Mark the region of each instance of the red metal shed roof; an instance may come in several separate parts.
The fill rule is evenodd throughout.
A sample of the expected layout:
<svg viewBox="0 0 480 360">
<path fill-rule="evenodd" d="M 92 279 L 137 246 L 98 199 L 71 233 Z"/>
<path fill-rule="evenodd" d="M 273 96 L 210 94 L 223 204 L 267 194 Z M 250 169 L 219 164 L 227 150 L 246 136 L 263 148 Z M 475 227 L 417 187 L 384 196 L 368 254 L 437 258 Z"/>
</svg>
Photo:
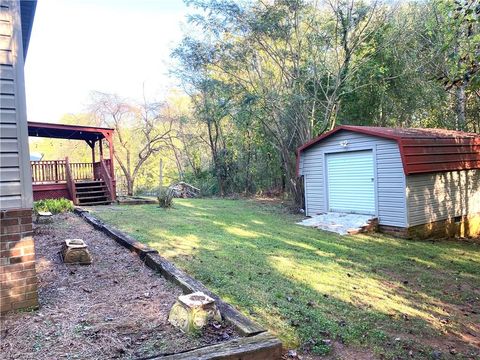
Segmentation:
<svg viewBox="0 0 480 360">
<path fill-rule="evenodd" d="M 297 173 L 298 175 L 299 157 L 300 153 L 317 143 L 341 130 L 351 131 L 379 137 L 391 139 L 397 141 L 402 159 L 404 171 L 406 175 L 420 173 L 424 173 L 470 169 L 480 169 L 480 134 L 441 129 L 407 128 L 395 128 L 360 126 L 350 126 L 344 125 L 336 128 L 308 142 L 297 149 Z"/>
</svg>

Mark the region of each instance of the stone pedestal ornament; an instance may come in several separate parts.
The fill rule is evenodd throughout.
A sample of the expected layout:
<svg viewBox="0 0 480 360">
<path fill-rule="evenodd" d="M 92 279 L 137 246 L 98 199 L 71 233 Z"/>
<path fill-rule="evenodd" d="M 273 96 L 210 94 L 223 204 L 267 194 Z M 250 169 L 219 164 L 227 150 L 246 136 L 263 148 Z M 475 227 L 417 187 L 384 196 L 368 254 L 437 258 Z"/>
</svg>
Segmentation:
<svg viewBox="0 0 480 360">
<path fill-rule="evenodd" d="M 51 212 L 47 211 L 38 211 L 37 215 L 36 216 L 36 223 L 40 224 L 44 224 L 51 223 L 53 220 L 53 215 Z"/>
<path fill-rule="evenodd" d="M 87 265 L 92 263 L 92 257 L 85 242 L 81 239 L 66 239 L 63 245 L 62 251 L 62 255 L 64 263 L 72 264 L 76 264 Z"/>
<path fill-rule="evenodd" d="M 170 323 L 184 332 L 189 333 L 201 330 L 210 320 L 221 321 L 221 315 L 215 303 L 214 299 L 206 295 L 202 292 L 197 292 L 186 295 L 179 296 L 178 300 L 171 308 L 168 319 Z"/>
</svg>

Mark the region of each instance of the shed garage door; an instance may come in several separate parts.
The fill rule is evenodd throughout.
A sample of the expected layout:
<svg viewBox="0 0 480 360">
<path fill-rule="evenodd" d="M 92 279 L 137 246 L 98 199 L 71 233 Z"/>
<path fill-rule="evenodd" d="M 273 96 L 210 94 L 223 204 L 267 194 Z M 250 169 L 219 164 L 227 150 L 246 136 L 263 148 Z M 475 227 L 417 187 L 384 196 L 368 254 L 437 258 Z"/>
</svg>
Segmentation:
<svg viewBox="0 0 480 360">
<path fill-rule="evenodd" d="M 375 214 L 375 190 L 374 173 L 373 152 L 370 150 L 366 151 L 357 151 L 328 154 L 326 155 L 328 188 L 328 203 L 329 211 L 340 212 L 346 212 L 364 214 Z"/>
</svg>

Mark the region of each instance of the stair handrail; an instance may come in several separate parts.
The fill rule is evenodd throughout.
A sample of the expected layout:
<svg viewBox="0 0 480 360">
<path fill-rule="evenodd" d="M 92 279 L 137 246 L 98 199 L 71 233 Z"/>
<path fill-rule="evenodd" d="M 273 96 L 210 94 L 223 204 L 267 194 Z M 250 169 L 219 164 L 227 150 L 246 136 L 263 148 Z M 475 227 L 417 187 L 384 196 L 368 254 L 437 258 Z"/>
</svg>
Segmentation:
<svg viewBox="0 0 480 360">
<path fill-rule="evenodd" d="M 114 201 L 116 197 L 114 190 L 113 182 L 111 177 L 105 161 L 102 159 L 100 162 L 100 175 L 102 179 L 105 183 L 109 192 L 111 201 Z"/>
<path fill-rule="evenodd" d="M 70 164 L 68 157 L 66 157 L 65 160 L 65 166 L 66 178 L 68 190 L 73 201 L 74 205 L 78 205 L 78 202 L 76 192 L 76 188 L 74 179 L 72 175 Z"/>
</svg>

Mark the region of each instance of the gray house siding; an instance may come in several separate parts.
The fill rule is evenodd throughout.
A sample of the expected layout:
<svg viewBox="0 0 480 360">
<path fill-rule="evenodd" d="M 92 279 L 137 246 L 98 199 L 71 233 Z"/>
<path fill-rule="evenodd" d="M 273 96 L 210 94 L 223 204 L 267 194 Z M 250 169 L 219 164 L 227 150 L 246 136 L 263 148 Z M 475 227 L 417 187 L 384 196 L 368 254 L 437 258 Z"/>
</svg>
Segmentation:
<svg viewBox="0 0 480 360">
<path fill-rule="evenodd" d="M 32 192 L 29 156 L 24 80 L 24 58 L 23 54 L 20 13 L 20 2 L 0 0 L 0 144 L 0 209 L 23 208 L 32 208 Z"/>
<path fill-rule="evenodd" d="M 327 200 L 324 169 L 324 157 L 326 153 L 346 151 L 354 151 L 372 149 L 374 155 L 376 171 L 376 210 L 380 225 L 385 225 L 403 227 L 407 227 L 406 198 L 406 184 L 401 157 L 397 143 L 393 140 L 386 139 L 345 130 L 336 133 L 303 151 L 301 155 L 299 173 L 304 176 L 306 214 L 310 216 L 327 211 Z M 339 144 L 343 141 L 349 141 L 346 149 Z"/>
<path fill-rule="evenodd" d="M 408 216 L 409 227 L 436 221 L 444 220 L 459 216 L 470 214 L 480 213 L 480 170 L 463 170 L 461 171 L 443 172 L 427 174 L 410 175 L 406 177 L 407 194 Z"/>
</svg>

